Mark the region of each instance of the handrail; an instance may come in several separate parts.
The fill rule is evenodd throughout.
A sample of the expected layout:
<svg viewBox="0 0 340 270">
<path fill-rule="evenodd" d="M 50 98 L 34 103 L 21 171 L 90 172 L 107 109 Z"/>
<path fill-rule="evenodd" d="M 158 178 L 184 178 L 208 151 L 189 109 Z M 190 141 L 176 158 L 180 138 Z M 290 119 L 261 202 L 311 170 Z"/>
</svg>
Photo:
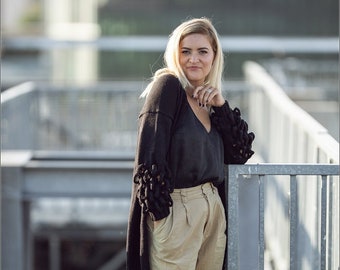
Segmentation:
<svg viewBox="0 0 340 270">
<path fill-rule="evenodd" d="M 61 85 L 48 82 L 31 82 L 18 85 L 1 93 L 2 117 L 2 139 L 1 143 L 2 149 L 57 150 L 85 150 L 110 151 L 119 149 L 126 151 L 134 150 L 136 142 L 137 118 L 144 101 L 138 98 L 146 84 L 146 81 L 116 81 L 97 83 L 93 85 L 80 86 L 74 85 Z M 235 98 L 241 110 L 246 103 L 248 90 L 244 82 L 233 81 L 223 86 L 224 89 L 228 88 L 228 97 L 232 102 Z"/>
<path fill-rule="evenodd" d="M 109 198 L 126 197 L 130 196 L 133 165 L 133 156 L 121 152 L 113 153 L 84 152 L 83 154 L 80 152 L 54 152 L 40 151 L 36 152 L 24 151 L 1 151 L 2 166 L 4 169 L 11 167 L 19 167 L 22 173 L 24 184 L 15 193 L 20 193 L 25 200 L 29 200 L 46 197 L 67 197 L 74 198 L 81 197 L 94 198 L 105 197 Z M 10 198 L 13 190 L 10 186 L 8 181 L 3 183 L 2 197 Z M 13 178 L 12 182 L 16 182 Z M 11 180 L 6 178 L 7 181 Z"/>
<path fill-rule="evenodd" d="M 249 108 L 249 121 L 256 134 L 258 134 L 256 141 L 259 153 L 263 157 L 266 162 L 321 163 L 339 163 L 339 144 L 328 132 L 324 127 L 311 116 L 292 101 L 289 98 L 282 89 L 266 71 L 259 64 L 252 62 L 246 62 L 244 65 L 245 78 L 252 90 L 250 94 Z"/>
<path fill-rule="evenodd" d="M 49 50 L 53 48 L 59 49 L 72 48 L 76 46 L 86 46 L 105 51 L 140 51 L 147 52 L 164 51 L 168 37 L 164 36 L 118 36 L 116 37 L 107 36 L 87 41 L 81 40 L 59 40 L 43 37 L 5 37 L 3 41 L 3 46 L 8 49 L 19 50 L 35 49 L 36 50 Z M 293 53 L 338 54 L 338 37 L 309 37 L 305 38 L 287 37 L 257 36 L 221 36 L 221 42 L 223 50 L 227 52 L 243 52 L 266 53 Z"/>
<path fill-rule="evenodd" d="M 329 164 L 249 164 L 244 165 L 229 165 L 227 173 L 228 181 L 226 188 L 226 194 L 228 194 L 228 233 L 227 270 L 234 270 L 245 269 L 240 267 L 239 238 L 239 230 L 240 226 L 239 221 L 239 182 L 241 177 L 258 182 L 259 189 L 258 193 L 259 213 L 258 250 L 253 251 L 258 257 L 258 266 L 252 265 L 252 269 L 264 270 L 264 260 L 265 244 L 270 247 L 272 239 L 265 239 L 265 206 L 268 207 L 268 203 L 265 202 L 266 192 L 266 185 L 265 178 L 271 175 L 288 175 L 290 184 L 289 191 L 289 236 L 290 242 L 289 247 L 290 253 L 289 263 L 280 268 L 279 258 L 276 263 L 279 269 L 289 269 L 293 270 L 302 269 L 297 265 L 302 260 L 298 256 L 298 233 L 301 233 L 302 222 L 298 212 L 300 192 L 297 177 L 304 175 L 318 175 L 322 177 L 321 182 L 321 214 L 320 218 L 321 222 L 319 235 L 320 251 L 320 260 L 316 259 L 316 264 L 309 268 L 303 269 L 326 269 L 326 265 L 331 268 L 332 262 L 336 270 L 339 266 L 339 258 L 336 257 L 340 250 L 338 239 L 339 239 L 339 220 L 334 219 L 329 215 L 328 211 L 339 209 L 339 189 L 340 185 L 339 178 L 334 182 L 335 178 L 330 176 L 339 176 L 339 165 Z M 251 257 L 251 254 L 243 254 L 244 257 Z M 249 225 L 253 226 L 254 223 L 253 219 Z M 277 180 L 273 179 L 269 180 L 273 182 Z M 283 247 L 283 243 L 281 243 L 281 250 Z M 310 181 L 308 178 L 303 180 Z"/>
<path fill-rule="evenodd" d="M 35 90 L 35 84 L 32 82 L 26 82 L 19 85 L 18 85 L 10 90 L 6 91 L 3 93 L 1 93 L 1 104 L 4 104 L 18 97 L 33 91 Z"/>
<path fill-rule="evenodd" d="M 26 254 L 17 253 L 17 257 L 22 259 L 13 261 L 11 255 L 11 248 L 18 250 L 23 247 L 24 236 L 28 233 L 22 223 L 23 201 L 27 205 L 32 199 L 41 198 L 69 197 L 74 198 L 83 197 L 100 198 L 116 196 L 129 197 L 131 185 L 133 164 L 132 156 L 124 155 L 119 162 L 119 153 L 95 153 L 91 159 L 91 152 L 84 152 L 84 156 L 79 152 L 68 153 L 63 157 L 62 153 L 55 152 L 50 154 L 46 152 L 5 151 L 1 153 L 2 167 L 2 213 L 4 222 L 2 227 L 3 243 L 13 243 L 3 246 L 3 259 L 9 267 L 5 269 L 21 269 Z M 321 207 L 320 214 L 321 222 L 320 231 L 321 255 L 320 264 L 329 264 L 331 259 L 334 265 L 339 264 L 339 260 L 334 256 L 339 253 L 338 232 L 335 228 L 339 225 L 339 220 L 329 214 L 339 212 L 339 181 L 335 177 L 339 172 L 339 165 L 329 164 L 247 164 L 245 165 L 228 165 L 226 175 L 228 182 L 226 186 L 228 206 L 228 270 L 239 269 L 239 248 L 241 244 L 239 240 L 240 213 L 244 213 L 241 206 L 242 198 L 239 194 L 242 180 L 259 186 L 259 190 L 252 188 L 257 194 L 259 205 L 259 248 L 258 269 L 263 270 L 264 250 L 270 248 L 270 242 L 265 239 L 265 207 L 274 204 L 272 199 L 269 205 L 266 201 L 267 193 L 272 194 L 271 190 L 266 187 L 268 183 L 275 183 L 276 179 L 266 178 L 272 175 L 288 175 L 290 179 L 290 202 L 291 236 L 290 254 L 295 255 L 297 246 L 293 239 L 298 239 L 301 219 L 298 215 L 303 210 L 293 211 L 299 205 L 299 197 L 303 188 L 298 178 L 307 175 L 322 175 L 322 180 L 308 179 L 300 179 L 310 186 L 320 183 L 320 203 Z M 251 201 L 251 207 L 247 210 L 251 212 L 256 211 L 256 201 Z M 291 255 L 291 265 L 295 265 L 299 258 Z M 251 220 L 249 227 L 257 226 L 256 220 Z M 240 255 L 249 257 L 246 253 Z M 326 176 L 335 176 L 327 179 Z M 16 239 L 14 242 L 9 239 Z M 332 246 L 332 251 L 328 248 Z"/>
</svg>

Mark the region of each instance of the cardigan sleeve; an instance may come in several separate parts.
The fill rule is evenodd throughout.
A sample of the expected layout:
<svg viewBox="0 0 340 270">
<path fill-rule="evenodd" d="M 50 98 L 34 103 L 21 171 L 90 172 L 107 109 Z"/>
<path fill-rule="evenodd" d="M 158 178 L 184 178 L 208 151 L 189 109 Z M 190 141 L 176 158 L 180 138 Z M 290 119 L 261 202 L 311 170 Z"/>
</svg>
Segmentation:
<svg viewBox="0 0 340 270">
<path fill-rule="evenodd" d="M 159 220 L 169 215 L 169 209 L 172 205 L 170 194 L 173 190 L 173 185 L 171 179 L 171 173 L 168 166 L 167 160 L 167 156 L 170 143 L 172 127 L 175 119 L 179 101 L 180 84 L 177 78 L 171 75 L 164 75 L 155 81 L 147 97 L 139 117 L 138 137 L 135 161 L 134 180 L 137 190 L 136 196 L 143 211 L 149 213 L 153 220 Z"/>
<path fill-rule="evenodd" d="M 255 137 L 253 132 L 248 133 L 248 125 L 241 117 L 240 109 L 236 108 L 232 110 L 229 105 L 227 101 L 225 101 L 224 105 L 220 107 L 213 107 L 212 120 L 221 134 L 224 146 L 224 164 L 244 164 L 255 153 L 252 149 L 252 143 Z"/>
</svg>

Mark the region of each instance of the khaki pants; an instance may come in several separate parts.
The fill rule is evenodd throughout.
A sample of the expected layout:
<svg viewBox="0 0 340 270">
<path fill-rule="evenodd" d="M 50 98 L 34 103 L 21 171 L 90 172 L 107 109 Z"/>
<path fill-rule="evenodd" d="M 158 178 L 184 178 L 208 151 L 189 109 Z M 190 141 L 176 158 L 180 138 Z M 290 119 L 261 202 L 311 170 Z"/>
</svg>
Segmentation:
<svg viewBox="0 0 340 270">
<path fill-rule="evenodd" d="M 226 227 L 225 215 L 223 206 L 217 190 L 210 182 L 205 184 L 191 188 L 181 189 L 175 189 L 171 196 L 173 200 L 173 206 L 170 210 L 170 215 L 162 220 L 156 221 L 152 221 L 150 217 L 147 219 L 149 235 L 150 261 L 151 270 L 221 270 L 222 268 L 226 244 L 226 237 L 225 233 Z"/>
</svg>

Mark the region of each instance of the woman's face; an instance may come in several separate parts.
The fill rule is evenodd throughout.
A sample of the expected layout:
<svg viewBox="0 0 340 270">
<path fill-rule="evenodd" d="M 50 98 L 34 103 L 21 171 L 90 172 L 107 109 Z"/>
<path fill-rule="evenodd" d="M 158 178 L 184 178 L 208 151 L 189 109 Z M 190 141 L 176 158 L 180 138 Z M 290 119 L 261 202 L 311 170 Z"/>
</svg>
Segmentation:
<svg viewBox="0 0 340 270">
<path fill-rule="evenodd" d="M 183 71 L 190 83 L 194 86 L 199 86 L 204 84 L 205 79 L 209 73 L 211 69 L 214 59 L 214 52 L 209 39 L 207 35 L 199 34 L 191 34 L 182 39 L 180 44 L 179 51 L 179 62 L 181 67 Z"/>
</svg>

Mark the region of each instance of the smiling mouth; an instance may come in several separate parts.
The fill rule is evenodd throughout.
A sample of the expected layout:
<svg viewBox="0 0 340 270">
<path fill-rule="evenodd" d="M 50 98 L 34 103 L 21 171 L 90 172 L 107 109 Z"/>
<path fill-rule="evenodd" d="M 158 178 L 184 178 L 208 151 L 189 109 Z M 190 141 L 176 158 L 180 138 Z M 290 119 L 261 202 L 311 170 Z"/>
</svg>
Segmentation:
<svg viewBox="0 0 340 270">
<path fill-rule="evenodd" d="M 201 67 L 197 66 L 189 66 L 188 69 L 199 69 Z"/>
</svg>

